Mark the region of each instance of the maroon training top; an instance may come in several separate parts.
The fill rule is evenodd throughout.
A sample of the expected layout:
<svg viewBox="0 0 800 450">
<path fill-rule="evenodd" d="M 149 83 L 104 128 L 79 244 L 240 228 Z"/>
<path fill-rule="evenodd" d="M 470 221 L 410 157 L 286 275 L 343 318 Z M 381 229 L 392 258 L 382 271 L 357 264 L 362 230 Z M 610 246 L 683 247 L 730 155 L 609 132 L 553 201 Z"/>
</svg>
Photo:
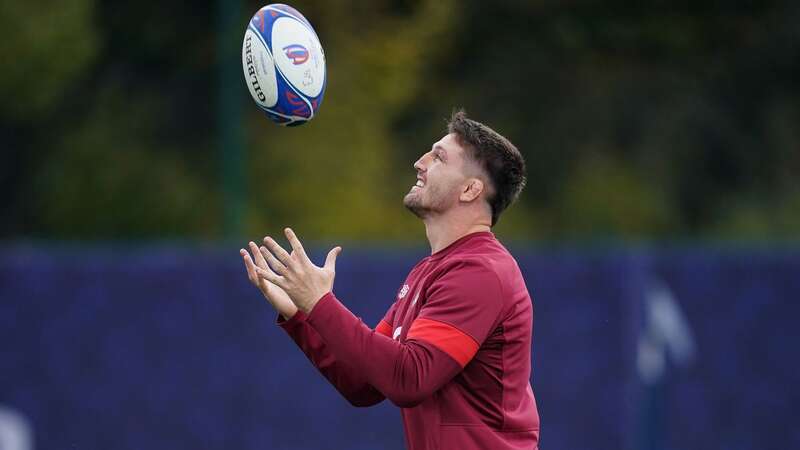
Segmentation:
<svg viewBox="0 0 800 450">
<path fill-rule="evenodd" d="M 444 249 L 422 260 L 413 268 L 397 295 L 394 303 L 374 330 L 369 328 L 340 303 L 332 293 L 325 295 L 308 315 L 299 312 L 288 321 L 279 321 L 281 325 L 320 371 L 348 401 L 357 406 L 370 406 L 387 398 L 401 407 L 407 445 L 410 450 L 490 450 L 520 449 L 533 450 L 538 448 L 539 420 L 535 399 L 529 382 L 531 366 L 532 303 L 516 261 L 489 231 L 464 236 Z"/>
</svg>

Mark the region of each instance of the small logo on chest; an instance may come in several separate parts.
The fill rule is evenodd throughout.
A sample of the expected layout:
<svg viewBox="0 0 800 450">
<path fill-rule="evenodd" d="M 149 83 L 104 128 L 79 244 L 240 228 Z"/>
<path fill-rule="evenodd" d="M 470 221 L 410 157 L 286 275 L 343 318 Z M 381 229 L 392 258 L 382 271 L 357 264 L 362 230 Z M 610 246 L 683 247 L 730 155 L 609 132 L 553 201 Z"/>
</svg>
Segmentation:
<svg viewBox="0 0 800 450">
<path fill-rule="evenodd" d="M 395 329 L 393 333 L 393 338 L 394 340 L 398 340 L 402 330 L 402 326 L 400 326 Z"/>
<path fill-rule="evenodd" d="M 403 299 L 407 294 L 409 290 L 409 286 L 406 284 L 404 284 L 399 292 L 398 297 L 398 299 Z"/>
</svg>

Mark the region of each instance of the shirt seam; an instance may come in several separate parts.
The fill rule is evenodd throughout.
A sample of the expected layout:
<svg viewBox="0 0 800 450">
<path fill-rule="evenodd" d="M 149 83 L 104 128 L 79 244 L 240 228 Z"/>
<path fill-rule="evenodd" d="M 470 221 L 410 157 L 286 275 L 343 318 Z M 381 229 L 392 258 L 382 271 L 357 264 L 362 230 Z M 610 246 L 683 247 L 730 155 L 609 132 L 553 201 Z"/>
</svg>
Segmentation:
<svg viewBox="0 0 800 450">
<path fill-rule="evenodd" d="M 439 426 L 442 427 L 453 427 L 476 428 L 485 428 L 497 432 L 517 432 L 534 431 L 538 431 L 540 428 L 528 428 L 510 429 L 506 430 L 502 429 L 496 429 L 492 427 L 485 424 L 465 423 L 460 423 L 448 422 L 446 423 L 440 423 Z"/>
</svg>

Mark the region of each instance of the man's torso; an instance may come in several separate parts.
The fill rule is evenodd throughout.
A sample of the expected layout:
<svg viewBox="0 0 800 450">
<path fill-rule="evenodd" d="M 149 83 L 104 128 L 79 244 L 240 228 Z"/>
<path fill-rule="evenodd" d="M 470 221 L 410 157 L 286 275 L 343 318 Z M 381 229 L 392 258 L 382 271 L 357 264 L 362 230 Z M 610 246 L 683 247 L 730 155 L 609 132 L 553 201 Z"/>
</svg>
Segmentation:
<svg viewBox="0 0 800 450">
<path fill-rule="evenodd" d="M 453 282 L 459 279 L 452 274 L 458 271 L 464 261 L 478 261 L 497 275 L 500 291 L 487 286 L 485 302 L 500 302 L 499 307 L 487 308 L 487 314 L 462 315 L 457 304 L 448 309 L 449 315 L 440 315 L 436 319 L 467 331 L 471 323 L 479 323 L 491 331 L 481 342 L 475 355 L 454 378 L 420 405 L 402 410 L 407 440 L 411 449 L 463 449 L 484 448 L 535 449 L 538 439 L 539 420 L 533 393 L 529 384 L 532 324 L 532 304 L 522 277 L 513 258 L 490 233 L 480 233 L 463 238 L 441 252 L 426 258 L 414 267 L 399 291 L 388 319 L 393 338 L 405 343 L 414 321 L 419 318 L 435 283 L 445 275 Z"/>
</svg>

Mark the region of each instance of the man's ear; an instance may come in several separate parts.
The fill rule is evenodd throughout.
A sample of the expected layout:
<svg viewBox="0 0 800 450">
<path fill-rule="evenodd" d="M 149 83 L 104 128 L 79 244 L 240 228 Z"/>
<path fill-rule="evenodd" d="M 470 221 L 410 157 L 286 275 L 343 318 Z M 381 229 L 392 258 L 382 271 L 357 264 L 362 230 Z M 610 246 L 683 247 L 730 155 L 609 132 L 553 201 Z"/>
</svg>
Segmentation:
<svg viewBox="0 0 800 450">
<path fill-rule="evenodd" d="M 459 199 L 464 202 L 470 202 L 478 198 L 485 188 L 485 184 L 481 179 L 477 178 L 470 178 L 464 187 L 461 194 Z"/>
</svg>

